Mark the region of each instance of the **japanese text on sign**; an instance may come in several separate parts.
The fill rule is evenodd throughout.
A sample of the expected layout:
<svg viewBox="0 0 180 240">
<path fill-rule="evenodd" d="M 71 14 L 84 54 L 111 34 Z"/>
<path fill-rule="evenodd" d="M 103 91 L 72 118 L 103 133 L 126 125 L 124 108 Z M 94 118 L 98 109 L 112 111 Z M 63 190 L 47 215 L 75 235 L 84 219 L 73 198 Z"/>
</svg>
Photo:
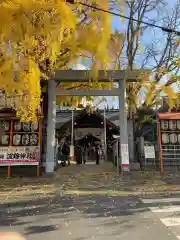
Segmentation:
<svg viewBox="0 0 180 240">
<path fill-rule="evenodd" d="M 34 153 L 19 153 L 15 152 L 17 153 L 8 153 L 0 154 L 0 159 L 8 159 L 6 160 L 14 159 L 18 159 L 16 160 L 21 159 L 36 159 L 36 155 L 38 154 Z"/>
<path fill-rule="evenodd" d="M 129 165 L 129 157 L 128 144 L 121 144 L 121 164 L 124 165 Z"/>
<path fill-rule="evenodd" d="M 15 147 L 8 147 L 0 148 L 0 165 L 5 165 L 3 166 L 10 165 L 31 165 L 38 165 L 39 163 L 40 155 L 40 151 L 39 146 L 37 147 L 28 147 L 24 148 L 20 147 L 19 148 Z"/>
</svg>

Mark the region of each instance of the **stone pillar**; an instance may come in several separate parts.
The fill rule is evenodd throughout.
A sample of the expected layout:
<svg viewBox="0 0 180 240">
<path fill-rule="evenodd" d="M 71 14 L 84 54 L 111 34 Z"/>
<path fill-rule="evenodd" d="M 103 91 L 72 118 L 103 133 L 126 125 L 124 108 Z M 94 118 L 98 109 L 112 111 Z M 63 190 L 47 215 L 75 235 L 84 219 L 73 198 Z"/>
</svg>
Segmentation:
<svg viewBox="0 0 180 240">
<path fill-rule="evenodd" d="M 46 135 L 47 127 L 48 111 L 48 94 L 47 90 L 44 94 L 43 92 L 43 114 L 42 129 L 41 146 L 41 152 L 42 156 L 41 157 L 42 161 L 42 165 L 45 169 L 46 163 L 46 153 L 47 149 L 46 145 L 47 141 L 47 133 Z"/>
<path fill-rule="evenodd" d="M 127 123 L 127 119 L 126 100 L 126 96 L 125 92 L 126 92 L 125 86 L 125 82 L 124 80 L 120 80 L 119 83 L 119 118 L 120 136 L 120 151 L 121 165 L 122 171 L 129 171 L 129 154 L 128 139 Z"/>
<path fill-rule="evenodd" d="M 56 122 L 56 82 L 53 80 L 48 80 L 48 110 L 47 129 L 47 140 L 46 159 L 46 167 L 45 169 L 46 173 L 53 173 L 55 169 L 55 146 L 56 142 L 55 140 Z"/>
<path fill-rule="evenodd" d="M 127 122 L 128 139 L 129 147 L 129 152 L 130 166 L 133 162 L 134 164 L 134 158 L 135 160 L 134 155 L 134 145 L 135 147 L 134 138 L 134 128 L 133 124 L 134 126 L 134 121 L 133 119 L 129 119 Z"/>
</svg>

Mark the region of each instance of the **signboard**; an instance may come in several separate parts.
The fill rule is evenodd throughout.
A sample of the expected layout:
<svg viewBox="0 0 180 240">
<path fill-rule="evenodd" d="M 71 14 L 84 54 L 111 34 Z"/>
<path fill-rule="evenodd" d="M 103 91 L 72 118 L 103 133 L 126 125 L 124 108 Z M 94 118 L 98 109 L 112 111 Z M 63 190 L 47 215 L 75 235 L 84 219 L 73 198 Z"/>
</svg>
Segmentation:
<svg viewBox="0 0 180 240">
<path fill-rule="evenodd" d="M 150 145 L 152 146 L 144 146 L 144 150 L 145 158 L 154 159 L 155 159 L 155 151 L 154 146 Z"/>
<path fill-rule="evenodd" d="M 129 157 L 128 144 L 121 144 L 121 162 L 122 166 L 129 166 Z"/>
<path fill-rule="evenodd" d="M 10 147 L 0 147 L 0 166 L 6 166 L 25 165 L 39 165 L 40 157 L 40 146 L 27 146 L 23 147 L 19 146 L 18 147 L 12 146 L 8 146 Z"/>
</svg>

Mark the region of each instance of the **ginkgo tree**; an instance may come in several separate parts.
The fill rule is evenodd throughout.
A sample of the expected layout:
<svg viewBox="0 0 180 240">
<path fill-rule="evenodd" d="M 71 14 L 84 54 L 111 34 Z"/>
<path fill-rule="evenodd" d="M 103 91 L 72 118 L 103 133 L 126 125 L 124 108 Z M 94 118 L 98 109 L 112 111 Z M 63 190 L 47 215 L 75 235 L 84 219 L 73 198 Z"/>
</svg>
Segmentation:
<svg viewBox="0 0 180 240">
<path fill-rule="evenodd" d="M 180 81 L 179 73 L 180 65 L 180 43 L 179 36 L 174 34 L 168 34 L 164 36 L 165 44 L 161 44 L 161 38 L 158 42 L 157 46 L 149 46 L 146 50 L 144 41 L 142 37 L 146 35 L 146 30 L 149 26 L 144 26 L 143 21 L 147 21 L 146 14 L 152 12 L 152 16 L 154 16 L 157 10 L 161 8 L 162 1 L 144 0 L 140 1 L 136 0 L 130 1 L 122 1 L 127 3 L 126 8 L 130 14 L 129 20 L 125 23 L 126 27 L 123 34 L 121 26 L 112 35 L 110 43 L 110 50 L 113 61 L 112 62 L 112 66 L 116 69 L 127 69 L 132 70 L 138 68 L 143 69 L 147 66 L 148 69 L 154 61 L 154 67 L 152 67 L 152 73 L 156 73 L 152 76 L 148 76 L 145 78 L 139 77 L 136 82 L 130 83 L 126 81 L 126 99 L 128 107 L 128 114 L 131 119 L 136 113 L 138 108 L 152 108 L 158 101 L 163 91 L 168 96 L 171 109 L 174 106 L 177 93 L 173 88 L 173 84 Z M 179 12 L 176 10 L 179 9 L 179 0 L 174 8 L 168 15 L 168 28 L 178 28 Z M 112 6 L 116 11 L 120 11 L 121 7 L 121 1 L 117 1 L 111 0 Z M 141 96 L 143 93 L 143 101 L 140 103 Z M 133 18 L 137 19 L 138 21 L 132 21 Z M 160 45 L 163 49 L 158 49 Z"/>
<path fill-rule="evenodd" d="M 37 111 L 39 110 L 41 99 L 41 87 L 40 82 L 45 76 L 48 71 L 53 71 L 57 68 L 63 69 L 67 69 L 69 65 L 78 61 L 79 57 L 83 58 L 86 55 L 90 55 L 93 60 L 92 68 L 96 69 L 96 65 L 100 62 L 103 69 L 109 61 L 109 56 L 107 47 L 110 37 L 110 15 L 103 12 L 97 11 L 81 6 L 78 4 L 73 5 L 66 2 L 66 0 L 30 0 L 26 1 L 20 0 L 2 0 L 0 7 L 0 52 L 1 56 L 0 61 L 0 89 L 4 89 L 6 97 L 13 98 L 11 104 L 21 118 L 30 121 L 37 121 Z M 90 4 L 95 3 L 105 9 L 109 8 L 108 7 L 109 0 L 89 0 Z"/>
</svg>

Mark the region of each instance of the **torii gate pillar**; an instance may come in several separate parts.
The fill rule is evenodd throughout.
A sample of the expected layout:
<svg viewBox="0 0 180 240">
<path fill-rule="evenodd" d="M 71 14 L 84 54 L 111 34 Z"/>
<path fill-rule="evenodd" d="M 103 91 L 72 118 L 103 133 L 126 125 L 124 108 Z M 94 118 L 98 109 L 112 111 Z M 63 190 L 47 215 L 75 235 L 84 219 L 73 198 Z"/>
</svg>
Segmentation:
<svg viewBox="0 0 180 240">
<path fill-rule="evenodd" d="M 56 124 L 56 82 L 53 80 L 48 80 L 48 113 L 47 132 L 47 142 L 46 155 L 46 159 L 45 172 L 48 173 L 53 173 L 55 169 L 55 146 L 56 142 L 55 138 Z"/>
<path fill-rule="evenodd" d="M 127 119 L 126 99 L 126 93 L 125 82 L 124 80 L 120 80 L 119 83 L 119 120 L 120 138 L 120 166 L 122 171 L 128 171 L 130 170 L 129 159 L 129 155 L 128 138 Z"/>
</svg>

